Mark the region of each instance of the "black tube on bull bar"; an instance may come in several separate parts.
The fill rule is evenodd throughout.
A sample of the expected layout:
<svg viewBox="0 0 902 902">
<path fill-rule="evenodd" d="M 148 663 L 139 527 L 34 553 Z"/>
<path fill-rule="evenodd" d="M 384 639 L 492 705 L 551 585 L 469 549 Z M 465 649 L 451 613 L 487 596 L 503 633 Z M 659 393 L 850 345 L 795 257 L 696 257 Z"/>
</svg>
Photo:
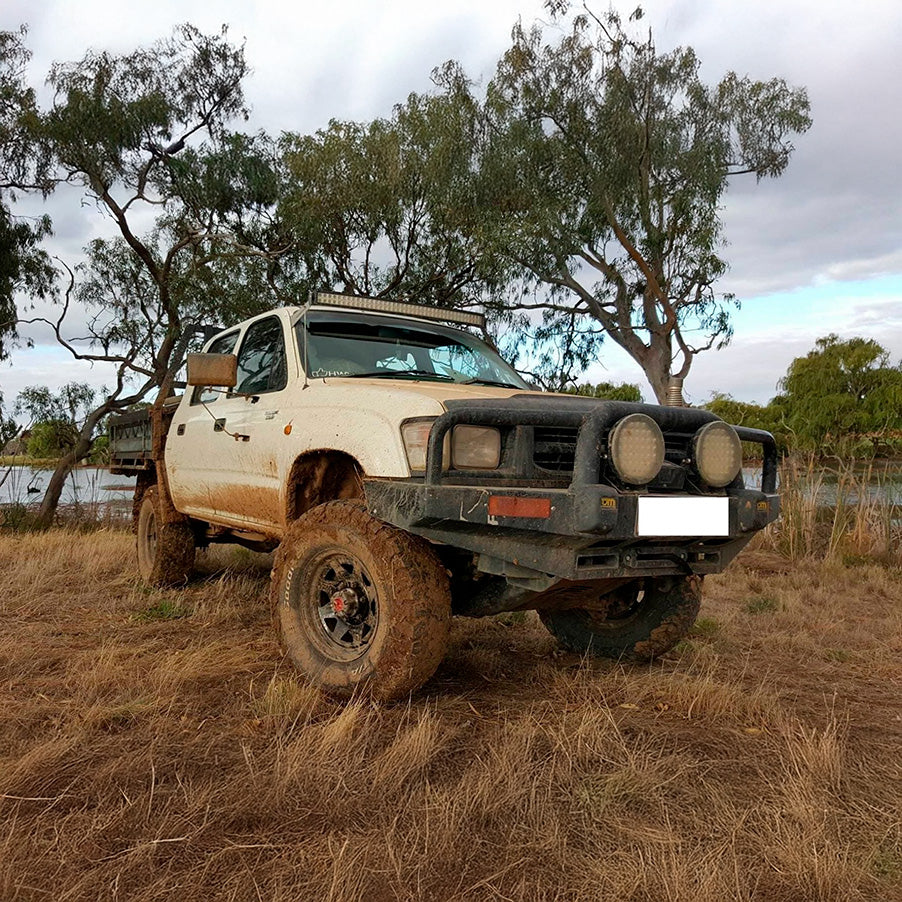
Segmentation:
<svg viewBox="0 0 902 902">
<path fill-rule="evenodd" d="M 771 494 L 776 492 L 777 469 L 777 451 L 774 437 L 767 431 L 745 427 L 735 426 L 734 428 L 741 440 L 762 445 L 764 453 L 762 465 L 762 492 Z"/>
<path fill-rule="evenodd" d="M 707 423 L 720 419 L 711 412 L 690 408 L 665 407 L 624 402 L 601 402 L 596 410 L 586 413 L 581 410 L 549 409 L 522 409 L 490 405 L 465 405 L 448 411 L 437 418 L 431 431 L 428 445 L 425 484 L 430 485 L 441 483 L 445 435 L 457 424 L 492 426 L 575 426 L 579 428 L 574 464 L 573 486 L 597 484 L 600 457 L 606 432 L 619 420 L 632 413 L 643 413 L 653 418 L 665 433 L 670 430 L 697 430 Z M 734 427 L 741 440 L 763 445 L 762 492 L 773 493 L 776 488 L 776 446 L 772 435 L 766 431 L 742 427 Z"/>
</svg>

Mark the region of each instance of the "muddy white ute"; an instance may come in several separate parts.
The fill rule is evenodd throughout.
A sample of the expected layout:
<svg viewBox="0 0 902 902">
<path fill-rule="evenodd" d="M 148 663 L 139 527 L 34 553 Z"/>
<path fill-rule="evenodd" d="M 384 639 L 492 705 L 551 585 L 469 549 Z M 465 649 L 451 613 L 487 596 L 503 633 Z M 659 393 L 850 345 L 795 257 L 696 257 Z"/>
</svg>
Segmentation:
<svg viewBox="0 0 902 902">
<path fill-rule="evenodd" d="M 486 343 L 459 326 L 479 326 L 480 315 L 335 294 L 319 294 L 311 305 L 273 310 L 222 332 L 188 362 L 188 386 L 181 398 L 117 418 L 111 428 L 112 472 L 138 475 L 134 509 L 139 565 L 143 577 L 154 585 L 182 585 L 190 576 L 196 550 L 216 541 L 275 551 L 272 598 L 286 651 L 299 669 L 329 693 L 395 698 L 414 690 L 432 675 L 443 657 L 450 618 L 534 609 L 559 642 L 573 652 L 648 661 L 666 652 L 689 631 L 698 613 L 703 575 L 722 571 L 754 534 L 778 517 L 775 444 L 770 433 L 728 425 L 707 411 L 601 400 L 533 391 Z M 760 445 L 763 470 L 761 489 L 744 487 L 741 442 Z"/>
</svg>

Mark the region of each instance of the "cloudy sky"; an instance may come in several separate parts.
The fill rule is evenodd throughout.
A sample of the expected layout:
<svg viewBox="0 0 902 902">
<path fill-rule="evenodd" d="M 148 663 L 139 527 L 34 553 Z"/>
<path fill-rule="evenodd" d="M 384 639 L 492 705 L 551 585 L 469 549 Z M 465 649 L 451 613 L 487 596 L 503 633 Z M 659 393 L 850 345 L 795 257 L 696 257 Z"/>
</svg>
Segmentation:
<svg viewBox="0 0 902 902">
<path fill-rule="evenodd" d="M 795 155 L 784 177 L 756 184 L 753 178 L 735 182 L 723 202 L 730 271 L 720 287 L 742 299 L 730 348 L 698 356 L 686 392 L 695 403 L 720 390 L 745 400 L 768 401 L 792 358 L 808 351 L 817 337 L 833 332 L 877 338 L 897 361 L 902 357 L 902 72 L 902 5 L 896 0 L 868 0 L 854 9 L 833 0 L 649 0 L 642 4 L 660 49 L 691 44 L 702 61 L 702 76 L 713 83 L 729 69 L 761 79 L 780 76 L 809 90 L 814 126 L 798 140 Z M 0 30 L 28 24 L 32 84 L 41 84 L 52 61 L 78 60 L 89 47 L 123 52 L 168 34 L 174 24 L 189 21 L 208 32 L 228 23 L 233 40 L 246 40 L 246 53 L 253 70 L 245 90 L 253 110 L 249 130 L 312 132 L 333 118 L 365 120 L 385 114 L 410 92 L 428 90 L 430 70 L 448 59 L 458 59 L 472 76 L 488 79 L 518 17 L 527 23 L 543 17 L 542 3 L 534 0 L 457 0 L 447 3 L 412 0 L 348 0 L 284 2 L 273 0 L 158 0 L 153 4 L 123 0 L 6 0 L 0 10 Z M 0 390 L 9 402 L 23 386 L 85 380 L 100 384 L 104 374 L 71 361 L 35 331 L 36 348 L 16 351 L 10 365 L 0 365 Z M 81 205 L 78 194 L 59 192 L 51 207 L 56 233 L 54 251 L 73 264 L 88 239 L 111 230 L 94 207 Z M 592 377 L 639 382 L 649 397 L 639 368 L 609 343 Z M 626 16 L 633 3 L 617 5 Z"/>
</svg>

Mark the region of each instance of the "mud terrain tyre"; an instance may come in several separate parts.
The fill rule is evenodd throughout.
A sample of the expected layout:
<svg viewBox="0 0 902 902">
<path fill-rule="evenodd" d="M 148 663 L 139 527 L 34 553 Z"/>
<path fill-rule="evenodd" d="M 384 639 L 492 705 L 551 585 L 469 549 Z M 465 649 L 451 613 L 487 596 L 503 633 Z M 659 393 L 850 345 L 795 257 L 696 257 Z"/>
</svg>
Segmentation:
<svg viewBox="0 0 902 902">
<path fill-rule="evenodd" d="M 141 576 L 148 584 L 159 587 L 182 585 L 186 583 L 194 567 L 196 550 L 194 536 L 188 522 L 164 523 L 158 486 L 151 486 L 144 491 L 138 512 L 136 528 L 138 565 Z"/>
<path fill-rule="evenodd" d="M 633 661 L 649 661 L 665 653 L 688 634 L 698 614 L 701 598 L 701 576 L 647 578 L 626 584 L 604 598 L 611 601 L 605 613 L 582 609 L 540 612 L 540 618 L 546 627 L 566 649 L 577 653 Z"/>
<path fill-rule="evenodd" d="M 450 621 L 450 594 L 447 575 L 434 551 L 426 541 L 372 517 L 358 501 L 334 501 L 316 507 L 290 525 L 275 556 L 272 590 L 273 610 L 287 654 L 298 669 L 328 694 L 345 698 L 355 693 L 387 701 L 403 697 L 421 686 L 433 674 L 444 655 Z"/>
</svg>

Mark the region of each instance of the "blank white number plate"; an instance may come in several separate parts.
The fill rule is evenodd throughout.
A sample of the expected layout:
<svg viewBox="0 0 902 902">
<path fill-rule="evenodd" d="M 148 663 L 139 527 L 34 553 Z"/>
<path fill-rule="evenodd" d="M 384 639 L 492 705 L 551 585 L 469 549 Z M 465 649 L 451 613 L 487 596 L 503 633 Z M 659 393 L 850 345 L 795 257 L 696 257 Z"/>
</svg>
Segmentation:
<svg viewBox="0 0 902 902">
<path fill-rule="evenodd" d="M 659 537 L 724 537 L 729 535 L 729 499 L 725 497 L 704 498 L 700 497 L 638 497 L 638 512 L 637 535 Z"/>
</svg>

